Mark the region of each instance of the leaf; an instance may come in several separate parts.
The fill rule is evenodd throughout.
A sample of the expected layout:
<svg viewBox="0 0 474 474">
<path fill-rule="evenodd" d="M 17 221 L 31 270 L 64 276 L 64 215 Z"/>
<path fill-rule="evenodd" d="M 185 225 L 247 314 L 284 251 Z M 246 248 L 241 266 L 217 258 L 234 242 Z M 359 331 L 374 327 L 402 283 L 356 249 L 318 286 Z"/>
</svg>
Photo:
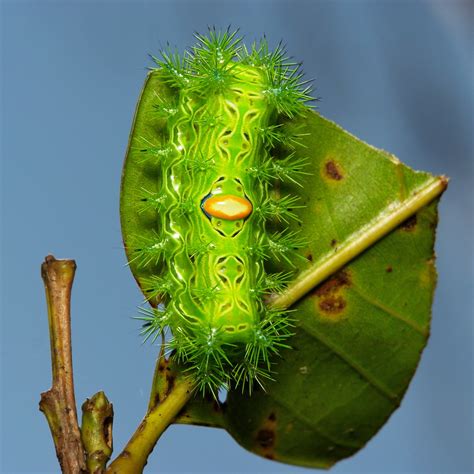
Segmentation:
<svg viewBox="0 0 474 474">
<path fill-rule="evenodd" d="M 274 265 L 274 271 L 300 271 L 299 275 L 288 291 L 273 301 L 274 305 L 286 306 L 300 297 L 294 306 L 295 334 L 289 342 L 293 349 L 283 351 L 274 366 L 276 382 L 267 384 L 267 392 L 255 391 L 251 398 L 231 390 L 223 414 L 209 403 L 192 400 L 176 421 L 224 427 L 245 448 L 262 456 L 291 464 L 326 468 L 358 451 L 380 428 L 399 405 L 417 366 L 429 333 L 430 310 L 436 277 L 433 248 L 437 220 L 436 199 L 446 187 L 447 180 L 411 170 L 390 154 L 367 145 L 316 113 L 310 113 L 291 122 L 300 138 L 294 160 L 309 160 L 308 175 L 302 175 L 301 186 L 281 186 L 280 195 L 299 196 L 306 207 L 292 210 L 300 219 L 289 225 L 290 231 L 301 230 L 309 244 L 290 265 L 283 260 Z M 167 100 L 167 89 L 157 72 L 149 73 L 137 110 L 122 182 L 121 209 L 122 227 L 131 268 L 140 285 L 146 288 L 147 270 L 139 267 L 132 250 L 144 239 L 153 237 L 152 226 L 160 197 L 137 214 L 136 199 L 148 199 L 159 190 L 154 163 L 164 152 L 152 141 L 164 121 L 156 107 Z"/>
<path fill-rule="evenodd" d="M 159 144 L 155 143 L 156 137 L 156 130 L 162 128 L 164 120 L 157 109 L 157 104 L 166 103 L 169 96 L 168 89 L 157 72 L 150 72 L 147 77 L 137 104 L 132 131 L 129 138 L 127 153 L 123 168 L 120 198 L 120 211 L 122 234 L 128 263 L 133 274 L 142 290 L 146 295 L 147 279 L 154 276 L 156 268 L 152 266 L 147 267 L 140 267 L 140 262 L 134 253 L 134 248 L 139 247 L 142 242 L 156 237 L 156 208 L 153 203 L 158 203 L 159 183 L 157 177 L 157 168 L 156 164 L 160 158 L 158 151 Z M 150 302 L 155 307 L 157 302 L 156 298 L 152 297 Z M 141 201 L 142 205 L 137 213 L 137 203 Z"/>
<path fill-rule="evenodd" d="M 433 248 L 437 214 L 437 201 L 425 206 L 445 189 L 447 180 L 411 170 L 389 154 L 367 145 L 315 113 L 310 113 L 300 124 L 307 134 L 296 155 L 310 158 L 312 176 L 307 176 L 301 189 L 294 187 L 290 193 L 300 195 L 307 208 L 294 210 L 301 220 L 303 236 L 311 243 L 302 253 L 308 260 L 293 289 L 303 286 L 304 292 L 324 278 L 329 277 L 292 307 L 296 321 L 295 336 L 289 341 L 293 349 L 284 351 L 274 367 L 276 382 L 248 397 L 234 391 L 229 393 L 225 413 L 226 430 L 245 448 L 264 457 L 296 465 L 326 468 L 358 451 L 380 428 L 399 405 L 417 366 L 429 333 L 430 311 L 436 279 Z M 420 209 L 417 213 L 400 225 L 401 221 Z"/>
</svg>

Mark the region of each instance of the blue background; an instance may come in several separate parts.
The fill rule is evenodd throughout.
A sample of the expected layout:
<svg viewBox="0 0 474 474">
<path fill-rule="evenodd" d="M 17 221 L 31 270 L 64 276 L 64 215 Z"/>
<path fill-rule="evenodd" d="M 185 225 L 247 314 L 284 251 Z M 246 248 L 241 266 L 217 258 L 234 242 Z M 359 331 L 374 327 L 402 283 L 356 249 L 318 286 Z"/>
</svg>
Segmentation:
<svg viewBox="0 0 474 474">
<path fill-rule="evenodd" d="M 363 451 L 333 468 L 335 473 L 366 472 L 472 472 L 472 285 L 473 37 L 473 4 L 446 0 L 438 3 L 415 2 L 215 1 L 60 1 L 2 2 L 2 308 L 2 472 L 59 472 L 47 424 L 37 409 L 40 392 L 50 387 L 50 359 L 44 294 L 39 269 L 44 256 L 51 252 L 58 258 L 76 258 L 78 266 L 73 295 L 73 344 L 77 403 L 103 388 L 115 406 L 114 443 L 118 453 L 145 411 L 156 348 L 140 344 L 133 316 L 141 298 L 124 260 L 118 214 L 120 172 L 135 104 L 144 79 L 148 53 L 155 53 L 168 41 L 181 50 L 193 43 L 192 31 L 206 32 L 207 25 L 240 27 L 248 42 L 266 33 L 272 44 L 284 39 L 290 53 L 303 62 L 308 76 L 316 80 L 320 112 L 367 142 L 393 152 L 412 167 L 450 176 L 452 181 L 440 207 L 441 216 L 437 243 L 439 282 L 434 305 L 432 335 L 416 375 L 399 410 Z M 312 471 L 265 460 L 243 450 L 224 431 L 176 425 L 166 432 L 152 455 L 146 472 L 262 472 L 295 473 Z"/>
</svg>

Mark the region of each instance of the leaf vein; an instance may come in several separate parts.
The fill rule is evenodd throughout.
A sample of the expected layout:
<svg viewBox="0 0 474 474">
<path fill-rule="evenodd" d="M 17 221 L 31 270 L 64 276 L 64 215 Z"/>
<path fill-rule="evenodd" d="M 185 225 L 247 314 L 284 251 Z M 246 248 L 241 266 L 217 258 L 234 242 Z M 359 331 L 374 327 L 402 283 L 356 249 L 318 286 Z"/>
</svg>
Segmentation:
<svg viewBox="0 0 474 474">
<path fill-rule="evenodd" d="M 413 321 L 409 319 L 409 318 L 398 313 L 390 307 L 386 306 L 375 298 L 373 295 L 368 295 L 363 292 L 358 286 L 354 285 L 350 288 L 365 301 L 379 309 L 386 314 L 402 322 L 410 327 L 424 337 L 428 337 L 428 331 L 425 327 L 420 326 Z"/>
<path fill-rule="evenodd" d="M 399 406 L 400 400 L 398 395 L 394 393 L 372 374 L 368 372 L 355 361 L 339 347 L 338 347 L 318 334 L 313 330 L 304 325 L 303 329 L 314 338 L 330 350 L 343 361 L 348 365 L 373 387 L 395 406 Z"/>
<path fill-rule="evenodd" d="M 341 441 L 336 439 L 329 435 L 325 432 L 321 430 L 321 428 L 316 426 L 308 420 L 301 414 L 297 411 L 296 411 L 294 406 L 286 403 L 282 400 L 276 397 L 273 392 L 271 398 L 278 404 L 290 413 L 291 413 L 293 417 L 319 434 L 319 435 L 333 443 L 345 448 L 354 449 L 359 449 L 364 445 L 357 443 L 349 443 L 345 441 Z"/>
<path fill-rule="evenodd" d="M 396 158 L 395 165 L 395 171 L 397 179 L 399 183 L 399 200 L 402 202 L 406 200 L 408 195 L 406 180 L 405 179 L 404 168 L 401 162 L 397 159 Z M 392 160 L 394 159 L 393 157 Z"/>
</svg>

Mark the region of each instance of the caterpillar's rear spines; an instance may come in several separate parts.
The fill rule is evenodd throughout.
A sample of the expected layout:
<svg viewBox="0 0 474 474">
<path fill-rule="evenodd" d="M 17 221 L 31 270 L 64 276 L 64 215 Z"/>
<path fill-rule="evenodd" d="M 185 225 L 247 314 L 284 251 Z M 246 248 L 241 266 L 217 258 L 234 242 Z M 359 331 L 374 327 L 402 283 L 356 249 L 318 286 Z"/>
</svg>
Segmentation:
<svg viewBox="0 0 474 474">
<path fill-rule="evenodd" d="M 232 378 L 234 381 L 234 388 L 240 388 L 243 394 L 248 389 L 248 393 L 252 393 L 256 384 L 263 390 L 265 390 L 265 383 L 269 381 L 274 381 L 270 371 L 267 367 L 255 366 L 245 359 L 235 366 L 232 371 Z"/>
<path fill-rule="evenodd" d="M 292 333 L 293 321 L 288 317 L 289 311 L 265 310 L 263 316 L 254 329 L 252 339 L 245 346 L 243 359 L 239 362 L 232 360 L 236 357 L 240 358 L 238 348 L 235 344 L 223 342 L 222 335 L 223 331 L 209 326 L 202 326 L 196 327 L 192 335 L 179 326 L 173 330 L 173 338 L 167 344 L 168 351 L 175 351 L 175 356 L 177 360 L 186 364 L 186 370 L 192 372 L 197 380 L 198 390 L 204 393 L 209 392 L 216 398 L 218 390 L 223 387 L 227 389 L 231 387 L 239 388 L 243 391 L 247 390 L 251 393 L 255 382 L 264 389 L 264 380 L 272 380 L 272 372 L 270 359 L 271 355 L 278 355 L 281 349 L 290 348 L 285 342 Z"/>
<path fill-rule="evenodd" d="M 291 347 L 284 342 L 292 335 L 291 328 L 294 322 L 288 317 L 289 311 L 284 311 L 270 310 L 266 309 L 264 315 L 256 327 L 253 334 L 253 338 L 250 342 L 246 344 L 244 359 L 239 363 L 235 365 L 233 370 L 234 388 L 241 388 L 242 393 L 247 390 L 251 393 L 256 382 L 263 390 L 265 381 L 273 380 L 270 356 L 278 356 L 282 349 Z"/>
<path fill-rule="evenodd" d="M 217 329 L 210 326 L 197 326 L 191 335 L 181 327 L 174 328 L 173 337 L 167 344 L 168 350 L 175 351 L 175 356 L 178 362 L 182 362 L 186 364 L 186 371 L 192 372 L 197 382 L 197 388 L 201 393 L 210 392 L 216 400 L 218 391 L 221 387 L 228 388 L 230 381 L 230 375 L 227 368 L 232 365 L 228 357 L 228 350 L 233 348 L 232 344 L 225 344 L 222 340 L 222 330 Z"/>
<path fill-rule="evenodd" d="M 169 326 L 173 327 L 173 338 L 165 344 L 168 352 L 175 352 L 177 361 L 186 363 L 187 370 L 193 373 L 197 380 L 199 392 L 211 392 L 215 398 L 220 388 L 240 387 L 242 391 L 248 390 L 251 392 L 255 382 L 262 387 L 265 380 L 272 380 L 272 373 L 270 355 L 278 355 L 281 349 L 290 347 L 285 342 L 292 333 L 293 321 L 288 317 L 289 311 L 283 311 L 264 309 L 264 315 L 254 329 L 252 340 L 245 345 L 244 359 L 240 362 L 235 362 L 231 359 L 238 354 L 236 344 L 222 342 L 222 330 L 207 326 L 196 326 L 191 335 L 181 327 L 172 324 L 172 314 L 169 310 L 161 308 L 153 308 L 149 309 L 141 308 L 141 315 L 134 318 L 144 322 L 140 334 L 145 337 L 143 343 L 150 339 L 153 343 L 165 330 Z"/>
<path fill-rule="evenodd" d="M 281 349 L 291 347 L 285 342 L 292 333 L 291 330 L 293 323 L 289 316 L 290 311 L 276 310 L 272 310 L 265 308 L 263 317 L 258 323 L 253 334 L 253 340 L 246 345 L 246 353 L 245 357 L 247 361 L 256 366 L 262 363 L 270 370 L 270 358 L 271 354 L 278 354 Z"/>
</svg>

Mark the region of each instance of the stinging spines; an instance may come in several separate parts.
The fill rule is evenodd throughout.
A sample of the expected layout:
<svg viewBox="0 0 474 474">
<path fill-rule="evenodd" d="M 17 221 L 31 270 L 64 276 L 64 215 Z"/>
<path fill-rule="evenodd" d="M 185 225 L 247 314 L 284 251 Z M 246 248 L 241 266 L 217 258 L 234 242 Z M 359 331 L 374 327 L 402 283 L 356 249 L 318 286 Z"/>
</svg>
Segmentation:
<svg viewBox="0 0 474 474">
<path fill-rule="evenodd" d="M 182 55 L 168 45 L 160 53 L 160 57 L 150 56 L 164 75 L 164 79 L 167 84 L 186 93 L 197 93 L 201 95 L 224 94 L 238 81 L 233 72 L 237 64 L 248 65 L 258 68 L 262 74 L 261 94 L 268 100 L 269 105 L 275 108 L 279 114 L 291 118 L 305 113 L 307 107 L 311 107 L 311 102 L 318 100 L 311 96 L 312 89 L 310 80 L 305 80 L 300 64 L 289 59 L 281 42 L 272 52 L 269 47 L 265 37 L 258 43 L 254 42 L 250 49 L 244 46 L 237 30 L 218 31 L 214 28 L 209 28 L 207 36 L 195 32 L 197 44 Z M 157 109 L 174 111 L 174 107 L 160 107 L 158 104 Z"/>
<path fill-rule="evenodd" d="M 181 56 L 168 45 L 158 57 L 152 57 L 164 82 L 173 93 L 171 99 L 156 95 L 153 110 L 160 123 L 179 120 L 180 115 L 195 104 L 201 104 L 187 119 L 193 134 L 200 129 L 210 135 L 216 128 L 226 127 L 226 115 L 210 113 L 202 104 L 207 102 L 227 100 L 243 79 L 241 73 L 247 67 L 259 72 L 258 93 L 262 104 L 269 109 L 270 124 L 251 128 L 249 134 L 254 134 L 251 143 L 261 149 L 260 160 L 244 169 L 263 193 L 260 202 L 254 201 L 253 211 L 257 217 L 251 224 L 261 226 L 259 236 L 241 251 L 260 261 L 273 259 L 293 267 L 295 257 L 301 256 L 297 251 L 307 244 L 296 233 L 282 230 L 271 233 L 264 230 L 265 222 L 270 221 L 286 224 L 299 218 L 294 211 L 303 207 L 296 196 L 271 197 L 269 191 L 276 180 L 301 186 L 301 180 L 307 173 L 308 159 L 295 157 L 295 148 L 302 146 L 303 133 L 289 130 L 284 123 L 306 112 L 312 99 L 309 81 L 304 80 L 299 64 L 292 61 L 281 43 L 272 52 L 265 38 L 247 49 L 236 31 L 217 31 L 212 27 L 207 36 L 195 33 L 197 44 Z M 222 328 L 213 327 L 210 323 L 187 319 L 166 305 L 175 295 L 176 288 L 170 275 L 176 243 L 154 231 L 147 237 L 138 237 L 130 248 L 130 263 L 140 269 L 163 268 L 162 274 L 143 277 L 140 283 L 148 301 L 153 305 L 164 302 L 166 306 L 143 310 L 137 318 L 143 322 L 141 333 L 145 340 L 155 341 L 168 327 L 172 327 L 172 338 L 166 344 L 167 349 L 196 378 L 200 392 L 210 392 L 216 399 L 219 388 L 239 388 L 250 392 L 255 385 L 263 387 L 272 379 L 272 358 L 290 346 L 288 342 L 293 324 L 288 311 L 273 311 L 265 306 L 264 299 L 272 293 L 284 291 L 293 273 L 258 274 L 249 290 L 251 298 L 260 310 L 253 332 L 245 344 L 228 342 Z M 210 152 L 207 156 L 198 145 L 178 152 L 176 142 L 141 138 L 138 148 L 141 161 L 154 166 L 169 166 L 178 162 L 182 172 L 198 178 L 214 172 L 220 164 L 219 157 Z M 141 188 L 139 213 L 150 210 L 163 215 L 171 206 L 177 219 L 201 212 L 192 199 L 178 195 L 172 203 L 169 195 Z M 210 285 L 204 288 L 193 288 L 189 290 L 192 303 L 202 308 L 210 301 L 222 298 L 221 287 Z M 193 264 L 216 246 L 200 236 L 185 242 L 185 253 Z M 285 149 L 289 153 L 284 159 L 270 156 L 276 150 L 280 156 Z"/>
</svg>

